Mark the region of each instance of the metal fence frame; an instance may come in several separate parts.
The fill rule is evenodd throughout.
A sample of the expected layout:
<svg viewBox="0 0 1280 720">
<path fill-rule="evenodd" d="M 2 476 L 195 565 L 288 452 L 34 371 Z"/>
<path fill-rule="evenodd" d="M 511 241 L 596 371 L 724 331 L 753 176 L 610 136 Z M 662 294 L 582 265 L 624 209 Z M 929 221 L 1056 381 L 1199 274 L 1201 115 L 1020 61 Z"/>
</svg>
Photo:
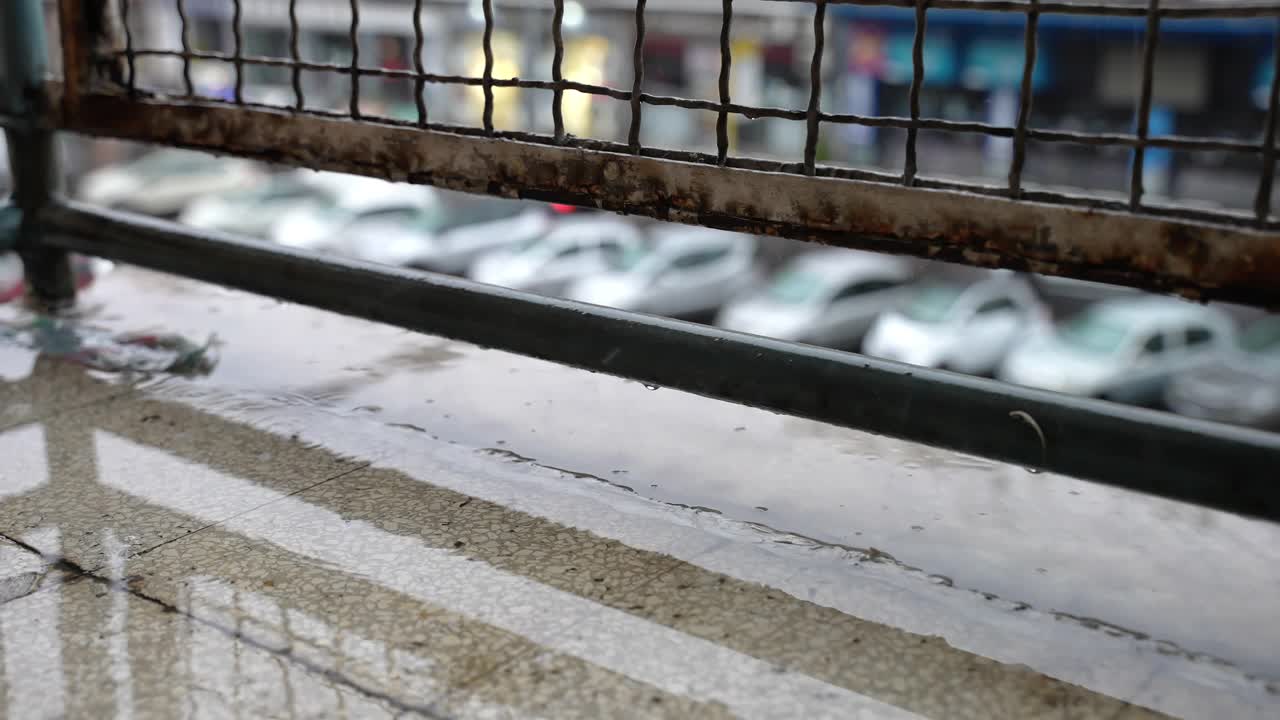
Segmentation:
<svg viewBox="0 0 1280 720">
<path fill-rule="evenodd" d="M 730 100 L 732 0 L 723 0 L 718 102 L 644 93 L 645 0 L 636 0 L 632 87 L 624 90 L 563 79 L 562 0 L 555 0 L 550 33 L 555 44 L 551 81 L 493 77 L 493 0 L 484 0 L 484 70 L 480 78 L 426 73 L 419 61 L 411 71 L 361 64 L 358 0 L 350 0 L 352 57 L 347 65 L 303 61 L 298 48 L 297 0 L 289 0 L 291 48 L 287 59 L 246 55 L 239 0 L 233 2 L 234 52 L 194 52 L 184 29 L 181 51 L 138 47 L 128 21 L 133 0 L 59 0 L 63 47 L 64 83 L 55 87 L 58 127 L 89 134 L 177 145 L 471 191 L 564 202 L 739 231 L 1120 284 L 1189 296 L 1280 308 L 1280 223 L 1271 212 L 1280 81 L 1273 82 L 1264 135 L 1257 143 L 1209 137 L 1153 136 L 1147 131 L 1160 23 L 1165 18 L 1266 17 L 1280 23 L 1280 4 L 1149 1 L 1144 5 L 1025 0 L 781 0 L 814 5 L 810 90 L 806 109 L 743 106 Z M 1146 19 L 1135 133 L 1081 133 L 1030 127 L 1038 17 L 1050 13 Z M 964 8 L 1025 15 L 1025 56 L 1015 127 L 921 117 L 919 98 L 924 81 L 923 47 L 930 9 Z M 831 2 L 914 8 L 916 21 L 910 117 L 867 117 L 821 111 L 826 7 Z M 1193 151 L 1223 151 L 1259 157 L 1261 166 L 1251 215 L 1144 203 L 1144 152 L 1151 147 Z M 1030 190 L 1021 183 L 1028 141 L 1132 147 L 1128 200 Z M 360 77 L 411 79 L 419 90 L 429 83 L 483 88 L 483 120 L 473 128 L 433 123 L 419 91 L 416 122 L 369 117 L 360 111 Z M 920 129 L 1011 138 L 1013 149 L 1007 184 L 1000 186 L 925 178 L 918 173 L 916 141 Z M 902 175 L 819 165 L 815 154 L 822 125 L 849 124 L 906 129 Z M 717 113 L 717 154 L 711 155 L 647 147 L 639 143 L 644 108 L 656 104 Z M 752 118 L 771 117 L 803 122 L 806 148 L 801 162 L 780 162 L 730 156 L 725 128 L 730 114 Z M 572 137 L 565 133 L 560 103 L 566 90 L 613 98 L 631 106 L 626 144 Z M 503 86 L 552 90 L 553 135 L 495 130 L 493 89 Z M 245 66 L 290 68 L 296 102 L 287 108 L 253 105 L 244 99 Z M 307 108 L 299 77 L 303 70 L 337 74 L 353 80 L 345 112 Z M 138 85 L 138 63 L 157 56 L 181 60 L 186 91 L 166 97 Z M 234 96 L 230 102 L 198 96 L 191 82 L 192 61 L 222 61 L 235 71 Z M 422 43 L 421 0 L 413 2 L 416 43 Z M 187 0 L 173 0 L 182 20 Z"/>
<path fill-rule="evenodd" d="M 65 252 L 80 251 L 575 366 L 1251 515 L 1280 521 L 1280 489 L 1273 480 L 1280 456 L 1277 436 L 802 346 L 487 287 L 444 277 L 316 256 L 65 201 L 53 194 L 52 132 L 63 130 L 185 147 L 484 193 L 566 202 L 714 227 L 996 267 L 1029 270 L 1272 307 L 1280 306 L 1280 242 L 1269 206 L 1278 88 L 1273 86 L 1264 142 L 1235 149 L 1261 154 L 1266 168 L 1254 217 L 1208 216 L 1142 204 L 1141 157 L 1146 146 L 1206 148 L 1225 141 L 1149 137 L 1140 119 L 1136 134 L 1103 140 L 1135 148 L 1130 200 L 1119 205 L 1022 191 L 1017 156 L 1006 188 L 953 187 L 916 176 L 911 137 L 934 122 L 919 116 L 923 32 L 928 8 L 953 6 L 1027 13 L 1028 59 L 1034 58 L 1034 17 L 1046 12 L 1138 15 L 1149 23 L 1140 114 L 1149 111 L 1152 60 L 1160 18 L 1195 16 L 1207 7 L 1117 6 L 1011 0 L 853 0 L 915 8 L 917 16 L 912 112 L 905 174 L 888 180 L 816 165 L 813 149 L 820 122 L 898 123 L 901 119 L 832 117 L 819 112 L 823 18 L 828 0 L 816 0 L 814 54 L 804 162 L 792 165 L 728 157 L 723 127 L 727 112 L 756 113 L 729 103 L 727 34 L 722 40 L 721 99 L 707 108 L 719 112 L 717 157 L 643 148 L 637 135 L 643 104 L 701 103 L 644 95 L 638 45 L 634 87 L 620 93 L 632 106 L 630 143 L 616 144 L 566 137 L 559 117 L 555 137 L 496 132 L 491 121 L 493 87 L 535 82 L 493 78 L 491 46 L 483 79 L 426 77 L 419 66 L 405 76 L 419 82 L 461 82 L 486 88 L 485 121 L 480 129 L 430 125 L 420 101 L 418 123 L 362 118 L 354 96 L 347 116 L 295 109 L 246 106 L 237 80 L 236 103 L 211 100 L 150 94 L 134 83 L 138 53 L 128 33 L 117 48 L 105 0 L 59 0 L 64 77 L 45 80 L 39 0 L 9 0 L 3 10 L 8 71 L 5 116 L 22 218 L 17 238 L 36 296 L 58 304 L 74 296 Z M 1038 131 L 1026 126 L 1031 63 L 1027 62 L 1018 127 L 938 127 L 1014 137 L 1016 150 Z M 1280 4 L 1213 6 L 1214 16 L 1280 16 Z M 556 72 L 547 90 L 575 89 Z M 234 67 L 262 60 L 243 56 L 238 41 Z M 357 51 L 345 72 L 364 75 Z M 643 36 L 643 0 L 639 0 L 637 34 Z M 492 2 L 485 0 L 486 26 L 492 30 Z M 731 17 L 732 0 L 725 0 L 725 28 Z M 184 64 L 198 56 L 184 46 Z"/>
</svg>

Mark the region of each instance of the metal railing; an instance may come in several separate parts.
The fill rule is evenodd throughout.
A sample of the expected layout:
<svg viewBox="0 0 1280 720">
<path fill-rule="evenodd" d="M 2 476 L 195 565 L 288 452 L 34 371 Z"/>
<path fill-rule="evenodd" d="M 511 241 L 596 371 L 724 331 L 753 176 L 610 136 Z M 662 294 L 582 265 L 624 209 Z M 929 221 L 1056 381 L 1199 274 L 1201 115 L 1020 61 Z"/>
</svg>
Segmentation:
<svg viewBox="0 0 1280 720">
<path fill-rule="evenodd" d="M 1280 463 L 1280 442 L 1270 435 L 723 331 L 513 292 L 434 275 L 303 253 L 61 200 L 52 193 L 51 132 L 61 130 L 164 144 L 483 193 L 558 201 L 706 226 L 995 267 L 1006 267 L 1274 307 L 1280 304 L 1280 228 L 1270 206 L 1279 84 L 1271 83 L 1265 130 L 1259 141 L 1152 135 L 1149 124 L 1155 56 L 1162 21 L 1172 18 L 1280 18 L 1280 4 L 1241 2 L 1066 3 L 1031 0 L 847 0 L 852 4 L 909 7 L 916 18 L 909 117 L 863 116 L 822 111 L 827 6 L 846 0 L 812 0 L 813 49 L 806 108 L 774 108 L 736 104 L 730 97 L 732 0 L 723 0 L 717 101 L 689 99 L 644 92 L 645 0 L 635 4 L 631 88 L 622 89 L 564 79 L 563 0 L 551 0 L 552 80 L 495 77 L 493 1 L 482 0 L 484 69 L 479 77 L 427 73 L 422 65 L 423 2 L 402 4 L 416 41 L 413 70 L 362 65 L 359 30 L 361 2 L 350 0 L 349 64 L 303 61 L 299 49 L 298 0 L 288 2 L 288 57 L 246 54 L 241 0 L 228 0 L 234 52 L 192 50 L 186 0 L 174 0 L 182 26 L 180 50 L 143 46 L 133 30 L 130 0 L 59 0 L 63 77 L 46 81 L 40 62 L 38 1 L 12 0 L 5 7 L 9 129 L 22 219 L 18 240 L 36 294 L 54 303 L 72 297 L 66 250 L 94 254 L 549 360 L 1271 519 L 1280 519 L 1280 490 L 1271 479 Z M 1142 18 L 1146 27 L 1134 133 L 1102 134 L 1035 128 L 1029 123 L 1039 16 L 1050 13 Z M 922 117 L 920 106 L 927 21 L 933 8 L 962 8 L 1026 16 L 1018 120 L 1013 127 Z M 1256 156 L 1261 166 L 1252 214 L 1169 206 L 1144 201 L 1143 158 L 1150 147 Z M 1027 189 L 1022 180 L 1028 141 L 1120 146 L 1132 150 L 1127 200 Z M 1000 186 L 927 178 L 918 171 L 917 138 L 921 129 L 1007 138 L 1014 144 L 1007 182 Z M 819 164 L 816 149 L 824 127 L 839 123 L 905 129 L 903 173 L 895 175 Z M 733 157 L 725 128 L 731 115 L 803 122 L 804 153 L 797 163 Z M 647 147 L 640 142 L 645 107 L 660 105 L 716 113 L 716 154 Z M 629 105 L 627 143 L 575 137 L 566 132 L 562 104 L 566 91 L 604 96 Z M 496 129 L 494 88 L 551 90 L 552 135 Z M 429 83 L 479 87 L 484 107 L 475 126 L 436 123 L 422 91 Z M 393 78 L 413 83 L 416 120 L 376 117 L 361 104 L 361 77 Z M 246 101 L 246 66 L 283 67 L 291 77 L 294 102 L 280 108 Z M 300 78 L 303 72 L 343 76 L 351 83 L 344 107 L 311 107 Z M 223 63 L 235 71 L 230 97 L 202 96 L 191 79 L 195 62 Z M 137 67 L 149 57 L 180 61 L 182 90 L 171 94 L 146 85 Z"/>
</svg>

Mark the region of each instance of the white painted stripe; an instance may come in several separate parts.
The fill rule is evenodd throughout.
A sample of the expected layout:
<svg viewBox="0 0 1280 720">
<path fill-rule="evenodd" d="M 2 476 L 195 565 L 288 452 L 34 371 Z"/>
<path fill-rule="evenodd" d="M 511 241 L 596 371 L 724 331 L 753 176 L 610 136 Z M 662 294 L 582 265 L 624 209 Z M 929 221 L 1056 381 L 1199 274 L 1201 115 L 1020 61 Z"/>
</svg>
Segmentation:
<svg viewBox="0 0 1280 720">
<path fill-rule="evenodd" d="M 720 702 L 741 717 L 917 718 L 915 714 L 796 672 L 779 672 L 769 663 L 513 574 L 468 559 L 462 553 L 430 547 L 419 540 L 382 531 L 363 521 L 348 521 L 336 513 L 171 456 L 99 430 L 94 434 L 101 482 L 159 506 L 210 521 L 222 519 L 205 514 L 216 499 L 252 497 L 255 502 L 274 495 L 275 501 L 267 508 L 228 520 L 222 527 L 250 539 L 264 541 L 399 592 L 521 636 L 552 651 L 564 653 L 673 694 L 704 702 Z M 138 455 L 146 454 L 148 473 L 133 472 Z"/>
</svg>

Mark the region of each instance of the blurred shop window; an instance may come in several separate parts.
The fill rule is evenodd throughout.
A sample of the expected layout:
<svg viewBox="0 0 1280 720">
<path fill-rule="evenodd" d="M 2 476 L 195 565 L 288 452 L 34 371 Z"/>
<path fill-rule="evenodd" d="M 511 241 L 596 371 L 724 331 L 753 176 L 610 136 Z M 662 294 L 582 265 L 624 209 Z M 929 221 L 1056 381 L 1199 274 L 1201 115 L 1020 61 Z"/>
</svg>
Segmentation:
<svg viewBox="0 0 1280 720">
<path fill-rule="evenodd" d="M 385 106 L 385 112 L 390 116 L 404 119 L 416 118 L 416 106 L 413 97 L 416 85 L 411 79 L 400 77 L 385 77 L 383 78 L 371 78 L 371 94 Z M 407 37 L 390 34 L 380 34 L 373 38 L 378 67 L 390 70 L 403 71 L 410 70 L 411 44 Z M 367 86 L 362 84 L 362 90 Z"/>
<path fill-rule="evenodd" d="M 318 32 L 314 34 L 309 44 L 313 47 L 313 54 L 321 63 L 345 66 L 350 66 L 352 51 L 350 40 L 346 33 L 332 32 Z"/>
<path fill-rule="evenodd" d="M 646 37 L 643 51 L 644 73 L 643 83 L 644 91 L 655 94 L 685 96 L 691 94 L 688 87 L 689 73 L 686 55 L 687 49 L 685 38 L 656 35 Z M 674 149 L 691 149 L 698 140 L 697 114 L 678 107 L 651 106 L 645 108 L 641 128 L 641 142 L 645 145 Z"/>
<path fill-rule="evenodd" d="M 802 84 L 802 76 L 796 65 L 797 61 L 794 45 L 774 43 L 761 46 L 752 53 L 752 66 L 760 69 L 762 76 L 754 92 L 746 88 L 741 93 L 735 88 L 733 98 L 745 104 L 757 104 L 767 107 L 800 108 L 807 103 L 807 80 Z M 737 138 L 739 146 L 776 157 L 795 158 L 803 152 L 805 133 L 797 130 L 795 122 L 773 118 L 742 123 Z M 735 81 L 746 76 L 735 70 L 730 77 Z M 753 95 L 756 102 L 749 101 Z M 738 50 L 735 46 L 735 58 Z"/>
<path fill-rule="evenodd" d="M 595 85 L 604 85 L 604 76 L 609 50 L 609 40 L 600 36 L 583 36 L 566 39 L 562 70 L 564 78 L 571 81 Z M 585 137 L 600 129 L 600 124 L 594 114 L 599 103 L 594 103 L 592 95 L 571 91 L 563 94 L 561 107 L 566 131 L 571 134 Z"/>
<path fill-rule="evenodd" d="M 1003 127 L 1015 125 L 1020 104 L 1019 93 L 1025 66 L 1025 45 L 1022 36 L 998 34 L 972 38 L 964 49 L 960 84 L 968 92 L 967 103 L 957 103 L 942 117 L 958 120 L 976 120 Z M 986 137 L 981 139 L 983 146 L 983 172 L 989 176 L 998 176 L 1007 172 L 1013 155 L 1013 143 L 1011 138 Z M 1032 71 L 1032 93 L 1042 93 L 1048 84 L 1053 56 L 1042 46 Z"/>
<path fill-rule="evenodd" d="M 766 81 L 761 44 L 755 38 L 741 38 L 731 42 L 731 51 L 733 60 L 732 71 L 730 75 L 730 98 L 737 103 L 750 106 L 760 106 L 764 98 L 764 88 Z M 751 141 L 744 136 L 743 118 L 736 114 L 728 114 L 727 119 L 727 129 L 730 152 L 737 152 L 744 144 L 750 145 Z"/>
<path fill-rule="evenodd" d="M 524 56 L 522 44 L 515 34 L 503 30 L 492 33 L 491 44 L 494 60 L 492 70 L 492 78 L 505 79 L 520 77 L 520 59 Z M 515 87 L 493 87 L 493 121 L 495 129 L 510 130 L 522 130 L 526 128 L 523 108 L 520 101 L 520 89 Z M 480 86 L 463 87 L 463 122 L 477 126 L 482 124 L 485 101 L 484 89 Z M 464 73 L 468 76 L 478 78 L 484 75 L 485 61 L 482 35 L 476 32 L 463 45 L 470 48 L 467 54 Z"/>
<path fill-rule="evenodd" d="M 1168 106 L 1179 110 L 1198 111 L 1204 107 L 1208 96 L 1209 65 L 1206 48 L 1186 45 L 1170 46 L 1161 45 L 1156 50 L 1156 64 L 1157 68 L 1152 81 L 1152 101 L 1154 105 Z M 1142 65 L 1139 47 L 1130 45 L 1108 47 L 1104 50 L 1098 72 L 1097 84 L 1101 99 L 1106 103 L 1131 107 L 1140 90 L 1140 72 Z"/>
<path fill-rule="evenodd" d="M 350 95 L 350 79 L 346 74 L 335 72 L 304 72 L 303 77 L 305 90 L 309 104 L 341 111 L 346 109 L 345 105 Z M 352 54 L 350 39 L 347 34 L 334 31 L 321 31 L 304 37 L 304 51 L 308 58 L 320 63 L 346 67 L 350 65 Z"/>
<path fill-rule="evenodd" d="M 771 44 L 763 48 L 763 100 L 765 105 L 788 108 L 804 106 L 799 100 L 800 93 L 808 89 L 802 87 L 800 74 L 796 67 L 796 62 L 793 45 Z"/>
<path fill-rule="evenodd" d="M 244 33 L 244 51 L 246 55 L 273 58 L 287 58 L 290 54 L 288 33 L 284 30 L 271 28 L 247 28 Z M 246 84 L 253 86 L 288 85 L 290 81 L 290 72 L 288 68 L 246 64 L 244 70 Z"/>
<path fill-rule="evenodd" d="M 226 49 L 224 45 L 225 25 L 215 18 L 202 17 L 191 19 L 190 41 L 193 50 L 200 52 L 222 52 Z"/>
<path fill-rule="evenodd" d="M 643 52 L 644 74 L 644 89 L 649 92 L 666 94 L 683 92 L 688 84 L 685 53 L 687 44 L 683 38 L 667 36 L 646 37 Z"/>
</svg>

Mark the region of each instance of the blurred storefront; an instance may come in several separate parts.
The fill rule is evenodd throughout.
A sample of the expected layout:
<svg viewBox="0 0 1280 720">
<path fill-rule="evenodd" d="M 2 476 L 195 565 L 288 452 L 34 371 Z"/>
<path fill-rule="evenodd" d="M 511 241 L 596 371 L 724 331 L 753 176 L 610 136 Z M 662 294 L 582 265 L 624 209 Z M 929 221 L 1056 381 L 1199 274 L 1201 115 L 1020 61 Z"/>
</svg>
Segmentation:
<svg viewBox="0 0 1280 720">
<path fill-rule="evenodd" d="M 681 2 L 654 0 L 646 11 L 645 93 L 718 99 L 719 41 L 721 4 L 712 0 Z M 804 35 L 798 8 L 786 4 L 752 3 L 735 14 L 733 48 L 736 62 L 730 92 L 737 103 L 795 106 L 807 92 L 790 66 L 796 56 L 793 39 Z M 632 6 L 567 0 L 563 19 L 565 79 L 629 90 L 635 26 Z M 425 4 L 423 67 L 429 72 L 477 77 L 483 73 L 483 8 L 478 0 Z M 551 3 L 495 6 L 493 77 L 549 80 L 553 48 L 550 43 Z M 413 68 L 413 28 L 404 15 L 412 9 L 411 0 L 362 3 L 358 37 L 361 66 Z M 303 60 L 347 67 L 351 63 L 350 6 L 348 0 L 315 0 L 297 5 L 300 25 L 306 29 L 298 41 Z M 266 0 L 243 4 L 244 49 L 247 54 L 289 58 L 289 0 Z M 568 133 L 619 140 L 630 122 L 625 102 L 568 91 L 562 99 Z M 677 108 L 645 107 L 642 141 L 674 148 L 714 144 L 714 113 L 705 118 Z M 494 88 L 494 120 L 496 128 L 550 131 L 550 92 Z M 234 47 L 230 4 L 216 0 L 188 0 L 192 43 L 197 49 L 230 52 Z M 425 95 L 435 121 L 478 124 L 484 105 L 482 89 L 427 83 Z M 410 117 L 414 111 L 413 84 L 366 78 L 361 82 L 361 99 L 373 113 Z M 250 67 L 246 69 L 246 90 L 255 101 L 286 105 L 293 100 L 291 78 L 287 68 Z M 349 80 L 337 74 L 305 71 L 302 82 L 311 108 L 343 108 L 350 94 Z M 732 144 L 762 153 L 790 144 L 791 127 L 772 128 L 732 118 Z M 224 97 L 235 82 L 225 63 L 210 63 L 196 69 L 200 93 Z M 177 26 L 157 29 L 180 47 Z M 167 84 L 177 81 L 176 69 L 171 67 Z"/>
<path fill-rule="evenodd" d="M 1261 133 L 1274 65 L 1274 23 L 1266 20 L 1168 20 L 1163 21 L 1153 89 L 1152 132 L 1256 140 Z M 1040 16 L 1031 123 L 1033 127 L 1092 132 L 1132 132 L 1144 22 L 1139 18 L 1105 18 L 1047 13 Z M 929 11 L 920 102 L 922 116 L 1011 126 L 1016 123 L 1025 52 L 1022 14 L 938 9 Z M 911 8 L 840 5 L 830 8 L 822 108 L 830 113 L 908 117 L 915 21 Z M 801 110 L 808 103 L 813 7 L 806 3 L 746 2 L 735 3 L 731 45 L 734 61 L 729 89 L 733 102 Z M 647 3 L 644 92 L 717 101 L 722 3 L 714 0 L 651 0 Z M 634 5 L 600 0 L 565 0 L 563 76 L 584 83 L 630 90 L 635 26 Z M 1146 158 L 1147 185 L 1155 195 L 1223 196 L 1226 203 L 1248 195 L 1257 160 L 1238 153 L 1197 153 L 1196 160 L 1155 149 Z M 427 72 L 477 77 L 483 73 L 481 0 L 425 3 L 422 65 Z M 553 50 L 550 43 L 551 3 L 496 4 L 493 77 L 550 80 Z M 1125 189 L 1132 152 L 1123 148 L 1032 142 L 1024 175 L 1030 183 Z M 1005 176 L 1011 159 L 1011 141 L 982 135 L 920 131 L 918 139 L 920 171 L 926 175 Z M 358 41 L 361 66 L 414 69 L 412 0 L 364 0 L 361 7 Z M 817 146 L 820 161 L 901 170 L 905 132 L 826 122 Z M 296 6 L 303 33 L 297 43 L 303 60 L 349 67 L 352 57 L 349 0 L 309 0 Z M 715 152 L 716 112 L 645 105 L 640 138 L 645 145 Z M 732 153 L 798 161 L 806 138 L 802 121 L 729 117 L 729 142 Z M 627 101 L 567 91 L 561 100 L 567 133 L 622 142 L 631 123 Z M 289 58 L 289 0 L 242 2 L 245 53 Z M 552 131 L 551 91 L 494 88 L 495 127 L 544 133 Z M 187 0 L 191 43 L 199 50 L 232 51 L 231 4 L 221 0 Z M 483 110 L 483 91 L 476 87 L 426 83 L 425 97 L 432 122 L 478 124 Z M 359 97 L 365 112 L 400 118 L 416 118 L 413 80 L 365 77 Z M 135 29 L 154 47 L 182 47 L 174 6 L 167 0 L 136 0 Z M 259 103 L 291 105 L 295 100 L 288 68 L 245 66 L 245 96 Z M 350 81 L 340 73 L 303 71 L 301 78 L 308 108 L 343 110 L 350 101 Z M 229 98 L 236 80 L 230 62 L 196 62 L 192 69 L 199 93 Z M 148 83 L 180 90 L 182 65 L 171 58 L 139 63 Z"/>
<path fill-rule="evenodd" d="M 1170 20 L 1162 23 L 1161 42 L 1156 55 L 1150 132 L 1154 135 L 1175 133 L 1256 140 L 1261 134 L 1274 64 L 1272 45 L 1275 23 L 1264 20 Z M 1045 14 L 1039 20 L 1037 60 L 1032 77 L 1032 127 L 1077 131 L 1126 133 L 1134 130 L 1144 26 L 1142 19 Z M 922 116 L 961 121 L 979 121 L 1007 127 L 1016 124 L 1025 53 L 1023 16 L 1013 13 L 937 10 L 929 12 L 920 103 Z M 915 13 L 901 8 L 842 5 L 833 10 L 841 22 L 839 51 L 845 60 L 835 103 L 842 113 L 908 117 Z M 1152 149 L 1146 154 L 1145 184 L 1153 195 L 1177 195 L 1179 183 L 1194 183 L 1199 197 L 1221 196 L 1226 203 L 1252 193 L 1242 185 L 1257 161 L 1239 154 L 1199 154 L 1195 166 L 1171 151 Z M 1029 148 L 1026 176 L 1032 182 L 1122 189 L 1127 183 L 1131 152 L 1123 148 L 1034 143 Z M 1000 179 L 1008 172 L 1012 146 L 1008 139 L 920 132 L 921 172 L 940 175 L 982 174 Z M 833 160 L 900 170 L 905 132 L 852 127 L 840 131 Z M 1218 192 L 1202 187 L 1216 182 L 1222 186 Z"/>
</svg>

